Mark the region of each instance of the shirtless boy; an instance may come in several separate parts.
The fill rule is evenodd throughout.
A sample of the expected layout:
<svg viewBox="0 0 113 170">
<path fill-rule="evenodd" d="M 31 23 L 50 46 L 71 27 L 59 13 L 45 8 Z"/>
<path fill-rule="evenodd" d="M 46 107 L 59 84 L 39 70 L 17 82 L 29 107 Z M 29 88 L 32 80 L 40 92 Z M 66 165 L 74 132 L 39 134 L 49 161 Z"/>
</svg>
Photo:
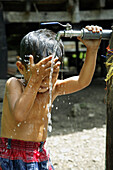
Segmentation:
<svg viewBox="0 0 113 170">
<path fill-rule="evenodd" d="M 19 71 L 24 77 L 24 81 L 13 77 L 7 80 L 6 86 L 3 105 L 3 109 L 1 125 L 0 152 L 0 165 L 3 170 L 22 170 L 29 169 L 50 170 L 54 169 L 51 163 L 49 156 L 46 152 L 44 145 L 47 136 L 48 118 L 49 89 L 49 78 L 51 67 L 51 62 L 53 51 L 53 46 L 57 43 L 55 39 L 56 35 L 52 32 L 45 29 L 43 30 L 34 31 L 29 33 L 23 38 L 21 42 L 20 57 L 16 64 Z M 86 57 L 85 61 L 81 70 L 79 76 L 75 76 L 62 80 L 57 80 L 59 72 L 60 64 L 59 58 L 61 58 L 63 54 L 63 46 L 62 41 L 60 41 L 57 49 L 56 56 L 54 59 L 53 73 L 52 80 L 53 87 L 52 92 L 52 103 L 57 96 L 67 94 L 73 93 L 84 88 L 90 84 L 95 69 L 97 53 L 101 40 L 82 40 L 78 38 L 87 48 Z M 103 28 L 96 26 L 86 26 L 87 29 L 93 32 L 100 32 Z"/>
</svg>

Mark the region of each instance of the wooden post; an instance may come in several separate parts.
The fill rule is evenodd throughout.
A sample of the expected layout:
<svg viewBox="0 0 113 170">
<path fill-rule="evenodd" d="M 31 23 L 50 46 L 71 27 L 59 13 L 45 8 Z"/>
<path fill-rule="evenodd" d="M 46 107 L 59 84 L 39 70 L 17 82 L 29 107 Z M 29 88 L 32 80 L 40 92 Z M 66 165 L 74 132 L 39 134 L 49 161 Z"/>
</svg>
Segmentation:
<svg viewBox="0 0 113 170">
<path fill-rule="evenodd" d="M 5 28 L 5 24 L 3 18 L 3 12 L 2 5 L 0 2 L 0 79 L 6 79 L 7 75 L 7 48 L 6 37 Z"/>
<path fill-rule="evenodd" d="M 107 84 L 107 128 L 106 132 L 107 130 L 106 134 L 107 132 L 106 139 L 106 170 L 112 170 L 113 168 L 113 78 L 112 74 L 109 73 L 113 73 L 113 72 L 111 72 L 109 71 L 113 68 L 110 66 L 108 66 L 108 70 L 107 68 L 108 74 L 106 75 L 110 75 L 112 76 L 108 79 Z M 113 32 L 109 43 L 110 50 L 111 48 L 113 51 Z M 111 60 L 110 61 L 109 63 L 113 64 L 113 57 L 111 59 L 110 58 L 112 56 L 113 56 L 113 54 L 112 52 L 111 54 L 109 53 L 111 55 L 108 55 L 108 59 L 109 59 Z"/>
</svg>

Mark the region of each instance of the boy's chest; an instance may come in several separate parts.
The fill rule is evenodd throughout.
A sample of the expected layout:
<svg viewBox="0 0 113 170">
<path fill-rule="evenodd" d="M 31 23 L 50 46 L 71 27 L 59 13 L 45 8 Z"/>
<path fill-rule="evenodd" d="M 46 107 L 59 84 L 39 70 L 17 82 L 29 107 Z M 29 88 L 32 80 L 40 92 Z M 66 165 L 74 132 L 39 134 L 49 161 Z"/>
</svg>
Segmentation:
<svg viewBox="0 0 113 170">
<path fill-rule="evenodd" d="M 29 120 L 33 120 L 36 121 L 37 120 L 41 122 L 42 121 L 47 117 L 48 107 L 49 99 L 48 101 L 48 96 L 44 95 L 37 95 L 37 96 L 32 107 L 32 108 L 29 113 L 28 118 Z"/>
</svg>

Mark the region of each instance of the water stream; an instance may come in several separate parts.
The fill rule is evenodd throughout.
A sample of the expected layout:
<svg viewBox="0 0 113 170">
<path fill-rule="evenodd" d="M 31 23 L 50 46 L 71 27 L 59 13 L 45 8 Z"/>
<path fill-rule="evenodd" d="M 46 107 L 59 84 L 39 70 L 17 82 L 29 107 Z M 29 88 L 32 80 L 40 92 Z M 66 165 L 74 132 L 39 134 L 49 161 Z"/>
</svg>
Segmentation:
<svg viewBox="0 0 113 170">
<path fill-rule="evenodd" d="M 53 87 L 52 80 L 53 71 L 54 63 L 54 58 L 56 57 L 56 53 L 58 45 L 58 41 L 56 45 L 55 43 L 54 50 L 52 57 L 51 64 L 51 69 L 49 79 L 49 98 L 48 111 L 48 115 L 47 113 L 48 119 L 48 131 L 51 132 L 52 130 L 52 125 L 51 114 L 52 100 L 52 91 Z"/>
</svg>

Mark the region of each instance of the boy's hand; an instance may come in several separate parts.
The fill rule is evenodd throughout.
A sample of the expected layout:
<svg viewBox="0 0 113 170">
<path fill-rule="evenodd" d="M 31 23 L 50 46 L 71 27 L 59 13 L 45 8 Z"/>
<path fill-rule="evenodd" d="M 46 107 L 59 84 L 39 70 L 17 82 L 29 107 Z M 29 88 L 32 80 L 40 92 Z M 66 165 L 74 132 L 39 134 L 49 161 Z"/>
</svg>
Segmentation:
<svg viewBox="0 0 113 170">
<path fill-rule="evenodd" d="M 99 44 L 100 46 L 101 39 L 87 40 L 83 40 L 79 37 L 77 37 L 79 41 L 80 40 L 87 48 L 87 49 L 96 50 L 98 50 Z M 102 32 L 102 27 L 96 26 L 95 26 L 91 25 L 93 26 L 87 26 L 84 28 L 88 29 L 88 30 L 93 32 L 93 33 L 97 32 L 98 34 L 101 30 Z"/>
<path fill-rule="evenodd" d="M 49 77 L 49 76 L 51 69 L 51 62 L 52 56 L 47 57 L 43 59 L 36 64 L 34 64 L 33 56 L 30 56 L 30 66 L 29 64 L 30 69 L 30 73 L 33 80 L 33 81 L 37 83 L 39 80 L 40 79 L 43 81 L 45 77 Z M 59 63 L 58 58 L 55 58 L 54 60 L 53 69 L 53 73 L 60 65 L 60 61 Z"/>
</svg>

